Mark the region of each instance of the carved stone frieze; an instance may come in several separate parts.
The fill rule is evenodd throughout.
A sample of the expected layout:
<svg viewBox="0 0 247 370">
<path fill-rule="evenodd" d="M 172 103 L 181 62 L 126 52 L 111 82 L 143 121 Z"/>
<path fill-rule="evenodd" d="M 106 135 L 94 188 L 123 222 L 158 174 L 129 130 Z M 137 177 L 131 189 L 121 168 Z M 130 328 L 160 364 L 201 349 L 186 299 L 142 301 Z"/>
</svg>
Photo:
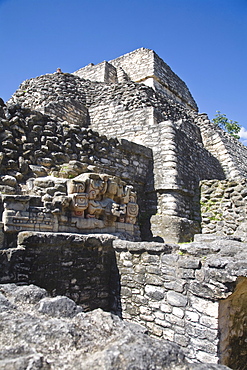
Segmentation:
<svg viewBox="0 0 247 370">
<path fill-rule="evenodd" d="M 28 195 L 4 195 L 3 200 L 4 207 L 3 218 L 4 232 L 16 232 L 26 230 L 60 232 L 107 232 L 111 233 L 122 232 L 126 232 L 132 235 L 138 234 L 138 227 L 135 226 L 138 214 L 138 206 L 136 202 L 136 194 L 133 190 L 132 186 L 128 185 L 119 178 L 104 174 L 88 173 L 84 173 L 72 179 L 66 180 L 53 177 L 47 177 L 36 179 L 28 183 L 27 189 Z M 55 190 L 61 182 L 66 185 L 67 191 L 62 193 Z"/>
</svg>

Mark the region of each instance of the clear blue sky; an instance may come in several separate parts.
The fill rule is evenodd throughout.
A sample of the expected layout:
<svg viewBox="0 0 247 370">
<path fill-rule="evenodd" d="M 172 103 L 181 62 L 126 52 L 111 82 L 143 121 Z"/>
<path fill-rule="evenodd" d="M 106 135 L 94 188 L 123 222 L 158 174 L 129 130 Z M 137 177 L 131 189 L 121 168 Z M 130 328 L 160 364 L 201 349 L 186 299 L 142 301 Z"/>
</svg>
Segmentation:
<svg viewBox="0 0 247 370">
<path fill-rule="evenodd" d="M 210 118 L 214 117 L 216 109 L 226 114 L 229 119 L 237 120 L 247 131 L 247 0 L 82 0 L 0 0 L 0 97 L 7 101 L 23 80 L 47 73 L 53 73 L 58 66 L 65 72 L 72 72 L 92 62 L 96 64 L 104 60 L 109 60 L 141 47 L 153 49 L 187 84 L 199 107 L 199 111 L 208 113 Z"/>
</svg>

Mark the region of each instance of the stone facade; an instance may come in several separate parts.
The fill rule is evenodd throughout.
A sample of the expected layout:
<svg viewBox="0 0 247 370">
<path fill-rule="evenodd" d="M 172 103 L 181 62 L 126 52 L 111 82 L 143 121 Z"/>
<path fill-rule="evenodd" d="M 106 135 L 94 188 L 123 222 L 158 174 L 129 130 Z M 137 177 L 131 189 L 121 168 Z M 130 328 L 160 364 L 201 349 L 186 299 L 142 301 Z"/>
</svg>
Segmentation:
<svg viewBox="0 0 247 370">
<path fill-rule="evenodd" d="M 0 190 L 1 194 L 0 211 L 2 217 L 0 239 L 0 281 L 33 284 L 46 288 L 51 295 L 64 294 L 73 299 L 87 311 L 98 307 L 111 311 L 126 319 L 144 325 L 152 335 L 179 344 L 190 362 L 221 362 L 239 370 L 245 366 L 246 354 L 244 349 L 239 350 L 246 341 L 246 239 L 246 206 L 247 148 L 209 121 L 206 114 L 199 114 L 195 103 L 187 87 L 152 50 L 139 49 L 111 61 L 85 67 L 73 74 L 59 72 L 25 81 L 6 104 L 0 99 Z M 190 242 L 183 244 L 166 244 L 174 242 Z"/>
<path fill-rule="evenodd" d="M 103 62 L 97 65 L 91 64 L 73 73 L 78 76 L 93 81 L 97 81 L 111 83 L 122 82 L 129 80 L 147 85 L 160 92 L 166 96 L 170 97 L 181 104 L 191 109 L 197 110 L 197 105 L 188 89 L 186 85 L 171 69 L 154 51 L 145 48 L 141 48 L 136 50 L 108 62 Z"/>
<path fill-rule="evenodd" d="M 64 294 L 69 297 L 82 306 L 85 311 L 100 308 L 109 311 L 114 303 L 115 297 L 111 295 L 118 289 L 119 282 L 113 278 L 113 273 L 116 274 L 116 263 L 111 241 L 113 236 L 108 235 L 88 236 L 76 234 L 63 234 L 43 233 L 21 232 L 19 236 L 18 248 L 14 248 L 0 251 L 1 259 L 1 283 L 13 282 L 20 283 L 25 282 L 29 284 L 34 283 L 41 287 L 43 287 L 53 296 Z"/>
<path fill-rule="evenodd" d="M 4 209 L 2 218 L 3 222 L 3 229 L 5 233 L 15 233 L 24 230 L 60 232 L 65 232 L 86 233 L 93 230 L 99 233 L 125 233 L 125 235 L 137 240 L 139 239 L 139 228 L 135 225 L 137 220 L 139 207 L 136 202 L 136 194 L 133 190 L 132 186 L 126 184 L 118 178 L 104 174 L 84 173 L 70 180 L 66 180 L 54 177 L 44 177 L 28 180 L 25 192 L 30 195 L 3 195 L 2 198 Z"/>
<path fill-rule="evenodd" d="M 247 161 L 247 150 L 245 146 L 233 137 L 225 132 L 214 124 L 209 120 L 206 114 L 199 114 L 195 119 L 195 123 L 199 126 L 202 137 L 202 141 L 204 146 L 220 163 L 227 179 L 246 178 L 247 174 L 247 169 L 246 165 Z"/>
<path fill-rule="evenodd" d="M 55 121 L 48 116 L 26 108 L 21 108 L 15 105 L 6 110 L 6 116 L 2 121 L 1 141 L 0 189 L 3 196 L 2 200 L 9 211 L 13 213 L 15 209 L 14 203 L 16 203 L 16 211 L 29 212 L 29 205 L 39 213 L 43 213 L 41 219 L 49 216 L 44 211 L 47 205 L 52 205 L 48 211 L 50 219 L 56 218 L 61 212 L 55 216 L 55 203 L 60 203 L 59 208 L 62 208 L 60 198 L 68 196 L 67 185 L 68 180 L 85 173 L 84 177 L 93 177 L 92 173 L 103 173 L 108 182 L 114 177 L 120 187 L 127 183 L 140 194 L 144 192 L 144 187 L 153 177 L 149 175 L 151 167 L 152 155 L 149 149 L 123 139 L 119 141 L 113 138 L 109 139 L 105 136 L 101 136 L 90 129 L 66 122 Z M 40 222 L 33 222 L 28 227 L 26 223 L 27 230 L 59 230 L 57 222 L 51 222 L 49 226 L 40 227 Z M 10 231 L 10 219 L 8 215 L 4 222 L 9 225 L 5 227 L 6 233 Z M 145 208 L 144 199 L 140 199 L 139 203 L 143 213 Z M 78 232 L 77 227 L 70 231 L 69 222 L 62 221 L 68 225 L 68 232 Z M 115 232 L 116 230 L 108 228 L 106 232 Z M 127 227 L 132 229 L 131 233 L 133 236 L 134 225 Z M 92 230 L 93 220 L 91 220 L 91 226 L 87 229 Z M 102 227 L 98 225 L 97 229 L 102 231 Z M 123 223 L 117 232 L 123 229 Z M 24 224 L 21 228 L 19 223 L 18 228 L 23 230 Z M 63 212 L 70 208 L 64 207 Z M 82 227 L 84 231 L 88 228 L 84 226 Z M 64 230 L 63 226 L 60 231 Z"/>
<path fill-rule="evenodd" d="M 145 325 L 152 334 L 160 338 L 164 338 L 180 345 L 189 360 L 195 362 L 208 362 L 217 363 L 220 357 L 220 362 L 235 369 L 244 369 L 246 358 L 245 349 L 241 345 L 237 346 L 235 341 L 242 344 L 246 337 L 245 322 L 246 313 L 245 300 L 239 291 L 239 284 L 246 283 L 246 244 L 234 238 L 230 239 L 218 237 L 214 235 L 206 236 L 199 234 L 195 236 L 195 242 L 178 245 L 147 243 L 134 243 L 115 240 L 113 244 L 116 254 L 117 263 L 120 275 L 121 291 L 121 304 L 123 318 Z M 231 301 L 237 295 L 238 302 L 234 303 L 229 315 L 231 319 L 227 315 L 227 307 L 232 307 Z M 237 334 L 234 326 L 237 321 Z M 238 363 L 238 368 L 234 362 Z M 242 286 L 242 295 L 244 290 Z"/>
<path fill-rule="evenodd" d="M 74 146 L 67 142 L 66 154 L 71 150 L 71 156 L 79 162 L 85 162 L 88 151 L 92 149 L 92 155 L 88 157 L 92 164 L 82 171 L 91 171 L 90 167 L 95 166 L 94 172 L 105 173 L 105 165 L 109 159 L 109 153 L 103 158 L 105 152 L 99 152 L 95 157 L 95 149 L 91 145 L 80 148 L 80 144 L 85 142 L 78 133 L 84 129 L 93 130 L 90 140 L 97 135 L 106 136 L 110 143 L 115 136 L 120 140 L 125 139 L 149 149 L 151 154 L 153 163 L 143 166 L 139 159 L 128 157 L 125 168 L 129 167 L 127 161 L 132 162 L 136 167 L 127 180 L 118 162 L 108 164 L 116 170 L 116 175 L 133 185 L 133 175 L 140 174 L 139 179 L 136 183 L 145 185 L 145 190 L 139 188 L 142 194 L 138 201 L 140 206 L 142 237 L 151 241 L 153 237 L 158 237 L 170 242 L 179 242 L 191 240 L 194 234 L 200 232 L 199 181 L 215 179 L 222 180 L 226 178 L 246 177 L 245 159 L 247 155 L 246 148 L 209 121 L 206 115 L 197 113 L 195 109 L 187 109 L 183 103 L 163 93 L 158 89 L 134 81 L 144 81 L 151 73 L 162 81 L 166 78 L 170 81 L 171 89 L 181 96 L 189 103 L 189 92 L 183 85 L 180 79 L 171 72 L 154 52 L 147 49 L 139 49 L 135 51 L 109 62 L 103 62 L 96 66 L 90 65 L 80 70 L 74 75 L 59 73 L 44 76 L 24 82 L 8 103 L 18 104 L 47 113 L 61 122 L 60 128 L 66 123 L 79 126 L 73 137 L 80 137 Z M 120 70 L 126 74 L 124 79 L 117 78 Z M 77 108 L 70 111 L 68 106 Z M 142 149 L 146 156 L 146 149 Z M 168 75 L 164 75 L 166 69 Z"/>
</svg>

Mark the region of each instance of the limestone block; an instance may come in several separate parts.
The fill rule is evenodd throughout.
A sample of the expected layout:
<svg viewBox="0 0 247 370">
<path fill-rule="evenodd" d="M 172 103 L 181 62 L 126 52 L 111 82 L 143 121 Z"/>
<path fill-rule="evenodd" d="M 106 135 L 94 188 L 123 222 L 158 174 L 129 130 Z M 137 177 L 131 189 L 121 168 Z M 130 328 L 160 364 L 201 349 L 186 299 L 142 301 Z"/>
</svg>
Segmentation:
<svg viewBox="0 0 247 370">
<path fill-rule="evenodd" d="M 73 301 L 67 297 L 60 296 L 56 296 L 58 297 L 50 298 L 47 297 L 40 300 L 37 306 L 37 311 L 41 313 L 46 314 L 49 316 L 56 317 L 72 317 L 76 315 L 80 312 L 82 312 L 82 308 L 76 305 L 74 301 Z"/>
<path fill-rule="evenodd" d="M 191 220 L 171 215 L 172 216 L 167 216 L 162 214 L 158 214 L 151 217 L 151 228 L 153 235 L 162 237 L 166 242 L 185 242 L 191 240 L 198 227 L 197 223 Z"/>
<path fill-rule="evenodd" d="M 197 322 L 199 321 L 199 317 L 200 317 L 198 313 L 193 311 L 190 311 L 186 310 L 185 313 L 185 319 L 189 321 Z"/>
<path fill-rule="evenodd" d="M 157 286 L 150 285 L 146 285 L 145 287 L 145 291 L 147 295 L 148 296 L 153 299 L 159 301 L 163 299 L 164 297 L 164 290 L 161 288 Z"/>
<path fill-rule="evenodd" d="M 176 292 L 170 291 L 168 291 L 167 294 L 167 302 L 173 306 L 180 307 L 185 307 L 187 305 L 188 299 L 186 296 Z"/>
<path fill-rule="evenodd" d="M 4 176 L 0 176 L 0 183 L 4 185 L 11 186 L 9 187 L 14 187 L 14 189 L 17 185 L 17 181 L 15 177 L 7 175 L 2 175 Z"/>
<path fill-rule="evenodd" d="M 172 313 L 179 318 L 183 319 L 185 314 L 184 310 L 178 307 L 173 307 Z"/>
<path fill-rule="evenodd" d="M 213 318 L 217 318 L 218 316 L 218 304 L 219 303 L 215 302 L 194 296 L 191 296 L 190 299 L 190 305 L 199 312 L 203 314 L 207 311 L 207 315 L 213 317 Z"/>
</svg>

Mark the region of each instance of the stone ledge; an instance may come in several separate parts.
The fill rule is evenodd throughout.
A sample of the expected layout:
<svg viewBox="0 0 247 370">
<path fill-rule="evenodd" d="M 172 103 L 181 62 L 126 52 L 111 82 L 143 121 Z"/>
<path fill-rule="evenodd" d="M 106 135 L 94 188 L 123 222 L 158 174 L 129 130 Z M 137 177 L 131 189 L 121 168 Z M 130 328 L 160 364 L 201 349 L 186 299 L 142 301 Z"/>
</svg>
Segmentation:
<svg viewBox="0 0 247 370">
<path fill-rule="evenodd" d="M 159 254 L 163 253 L 166 254 L 170 254 L 174 251 L 180 248 L 178 246 L 174 244 L 167 244 L 152 242 L 131 242 L 115 239 L 113 242 L 113 248 L 118 251 L 128 251 L 131 253 L 139 253 L 148 252 L 151 254 Z"/>
</svg>

